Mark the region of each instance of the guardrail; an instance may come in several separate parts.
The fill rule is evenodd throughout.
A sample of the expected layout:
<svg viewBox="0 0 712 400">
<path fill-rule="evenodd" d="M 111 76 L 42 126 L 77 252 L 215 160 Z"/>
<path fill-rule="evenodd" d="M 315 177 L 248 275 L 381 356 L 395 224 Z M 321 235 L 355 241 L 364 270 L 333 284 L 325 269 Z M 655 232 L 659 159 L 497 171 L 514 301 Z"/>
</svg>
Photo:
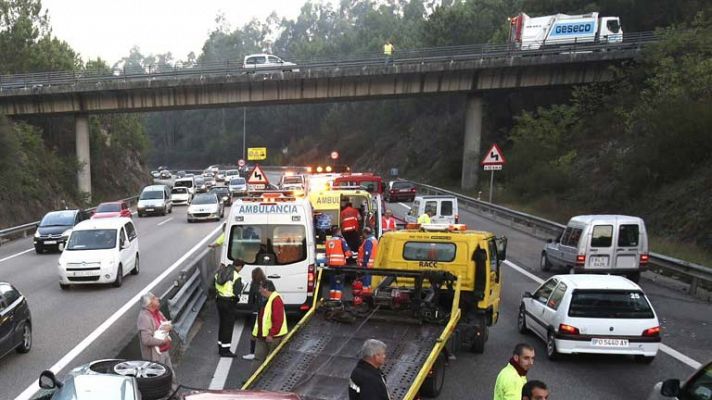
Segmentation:
<svg viewBox="0 0 712 400">
<path fill-rule="evenodd" d="M 244 68 L 241 60 L 229 60 L 187 64 L 157 64 L 145 66 L 126 66 L 114 69 L 71 71 L 54 71 L 7 75 L 0 75 L 0 92 L 17 90 L 40 89 L 47 86 L 75 85 L 79 83 L 97 83 L 115 81 L 128 81 L 142 79 L 188 78 L 194 76 L 204 77 L 213 76 L 238 76 L 257 71 L 262 72 L 280 72 L 288 68 L 297 73 L 337 68 L 342 69 L 350 68 L 359 69 L 370 66 L 384 66 L 384 55 L 380 52 L 364 52 L 352 54 L 335 56 L 331 59 L 315 58 L 304 60 L 293 60 L 297 65 L 268 68 Z M 412 49 L 399 49 L 392 55 L 392 65 L 420 64 L 432 62 L 482 60 L 489 60 L 507 57 L 521 57 L 544 56 L 558 54 L 571 54 L 604 51 L 608 54 L 616 51 L 637 50 L 646 44 L 658 41 L 658 35 L 654 32 L 639 32 L 635 33 L 625 33 L 623 41 L 618 43 L 593 42 L 587 41 L 570 43 L 553 47 L 544 46 L 544 41 L 538 44 L 542 47 L 537 49 L 521 50 L 515 43 L 497 44 L 479 44 Z"/>
<path fill-rule="evenodd" d="M 418 188 L 420 194 L 445 194 L 457 197 L 460 206 L 464 206 L 484 217 L 500 223 L 505 223 L 511 227 L 542 239 L 557 237 L 563 232 L 566 226 L 556 222 L 469 197 L 459 193 L 421 183 L 413 182 Z M 658 273 L 670 276 L 689 285 L 688 292 L 693 295 L 697 295 L 699 288 L 703 287 L 708 290 L 712 290 L 712 268 L 656 253 L 649 253 L 649 270 Z"/>
<path fill-rule="evenodd" d="M 217 268 L 219 261 L 219 251 L 206 248 L 198 253 L 196 257 L 189 261 L 187 266 L 180 271 L 172 286 L 160 296 L 164 314 L 172 321 L 175 332 L 183 343 L 187 343 L 188 335 L 199 313 L 206 301 L 212 286 L 212 275 Z M 211 240 L 217 239 L 217 233 Z"/>
<path fill-rule="evenodd" d="M 39 225 L 40 221 L 35 221 L 21 225 L 0 230 L 0 243 L 9 239 L 10 238 L 23 237 L 27 237 L 27 231 L 31 230 L 35 230 Z M 131 197 L 119 200 L 117 201 L 124 201 L 128 202 L 130 207 L 137 201 L 137 196 Z M 84 210 L 85 211 L 92 211 L 96 209 L 96 207 L 92 207 Z"/>
</svg>

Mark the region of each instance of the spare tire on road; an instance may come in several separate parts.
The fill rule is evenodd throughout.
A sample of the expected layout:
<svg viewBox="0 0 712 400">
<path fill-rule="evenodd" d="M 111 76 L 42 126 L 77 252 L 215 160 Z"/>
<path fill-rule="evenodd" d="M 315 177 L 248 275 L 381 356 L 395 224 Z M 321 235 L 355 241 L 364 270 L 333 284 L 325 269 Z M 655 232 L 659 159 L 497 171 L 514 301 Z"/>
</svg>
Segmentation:
<svg viewBox="0 0 712 400">
<path fill-rule="evenodd" d="M 171 389 L 173 376 L 170 368 L 164 364 L 152 361 L 138 360 L 106 360 L 91 365 L 91 370 L 95 372 L 109 374 L 114 374 L 126 376 L 133 376 L 137 382 L 138 389 L 145 400 L 152 400 L 159 399 L 168 395 Z"/>
</svg>

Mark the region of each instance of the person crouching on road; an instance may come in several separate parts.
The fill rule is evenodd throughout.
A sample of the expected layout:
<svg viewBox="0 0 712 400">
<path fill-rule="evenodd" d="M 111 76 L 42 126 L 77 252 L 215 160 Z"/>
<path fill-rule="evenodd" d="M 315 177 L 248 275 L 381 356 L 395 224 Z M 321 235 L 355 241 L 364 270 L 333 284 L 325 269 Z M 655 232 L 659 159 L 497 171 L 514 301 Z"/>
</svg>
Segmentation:
<svg viewBox="0 0 712 400">
<path fill-rule="evenodd" d="M 214 282 L 216 293 L 216 303 L 219 320 L 218 339 L 219 355 L 222 357 L 233 357 L 237 356 L 231 350 L 231 344 L 236 316 L 235 317 L 236 305 L 239 301 L 239 296 L 242 290 L 243 286 L 241 277 L 239 273 L 244 266 L 244 261 L 240 260 L 235 260 L 232 264 L 228 265 L 221 264 L 214 277 Z"/>
<path fill-rule="evenodd" d="M 141 296 L 141 305 L 142 309 L 139 313 L 137 321 L 137 327 L 139 334 L 139 340 L 142 359 L 156 362 L 164 364 L 173 369 L 170 355 L 171 343 L 170 331 L 173 327 L 160 310 L 160 300 L 152 293 L 149 292 Z"/>
<path fill-rule="evenodd" d="M 341 231 L 337 228 L 331 238 L 326 241 L 325 246 L 326 257 L 328 267 L 337 268 L 345 266 L 347 263 L 347 258 L 351 257 L 352 253 L 346 241 L 341 235 Z M 344 274 L 334 270 L 331 275 L 330 284 L 329 300 L 342 300 L 343 283 L 345 279 Z"/>
<path fill-rule="evenodd" d="M 373 234 L 371 228 L 367 227 L 363 229 L 364 240 L 359 248 L 357 258 L 358 266 L 364 269 L 372 269 L 374 266 L 375 259 L 377 255 L 378 245 L 378 241 Z M 371 274 L 365 274 L 361 279 L 363 286 L 363 293 L 370 294 L 371 290 Z"/>
<path fill-rule="evenodd" d="M 376 339 L 368 339 L 363 343 L 360 353 L 361 358 L 351 373 L 348 390 L 349 394 L 349 400 L 389 400 L 390 398 L 386 384 L 386 378 L 381 369 L 385 363 L 386 357 L 386 344 Z"/>
<path fill-rule="evenodd" d="M 253 328 L 252 335 L 256 341 L 255 354 L 253 367 L 253 371 L 256 371 L 269 355 L 279 344 L 288 331 L 286 315 L 284 304 L 280 294 L 276 290 L 274 283 L 268 279 L 263 281 L 260 287 L 260 294 L 266 301 L 259 312 Z"/>
<path fill-rule="evenodd" d="M 506 366 L 500 372 L 497 377 L 494 390 L 494 400 L 521 400 L 523 387 L 527 381 L 526 375 L 534 363 L 535 355 L 534 349 L 531 345 L 524 343 L 519 343 L 514 347 L 513 355 Z"/>
</svg>

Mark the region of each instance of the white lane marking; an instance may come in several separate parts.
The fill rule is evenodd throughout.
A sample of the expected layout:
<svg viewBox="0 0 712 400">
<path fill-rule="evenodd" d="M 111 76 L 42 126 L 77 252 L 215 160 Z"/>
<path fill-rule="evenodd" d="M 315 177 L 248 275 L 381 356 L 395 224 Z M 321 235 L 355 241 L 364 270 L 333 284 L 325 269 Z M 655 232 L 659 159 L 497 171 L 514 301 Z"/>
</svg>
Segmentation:
<svg viewBox="0 0 712 400">
<path fill-rule="evenodd" d="M 398 204 L 409 210 L 410 210 L 411 206 L 408 205 L 401 202 L 398 202 L 400 203 L 396 203 Z"/>
<path fill-rule="evenodd" d="M 702 364 L 699 362 L 680 352 L 662 343 L 661 342 L 659 350 L 665 353 L 683 363 L 696 370 L 700 368 Z M 519 272 L 538 283 L 538 284 L 542 284 L 545 280 L 540 278 L 521 267 L 515 264 L 508 260 L 506 260 L 503 262 L 518 272 Z"/>
<path fill-rule="evenodd" d="M 209 390 L 223 390 L 228 377 L 231 366 L 235 358 L 221 357 L 218 363 L 214 374 L 209 385 Z M 237 346 L 244 328 L 244 321 L 237 321 L 234 326 L 231 345 L 231 352 L 236 353 Z"/>
<path fill-rule="evenodd" d="M 24 251 L 8 256 L 4 258 L 0 259 L 0 262 L 4 262 L 4 261 L 12 259 L 21 255 L 29 252 L 34 250 L 34 248 L 31 248 Z"/>
<path fill-rule="evenodd" d="M 157 224 L 157 226 L 160 226 L 172 220 L 175 217 L 171 217 Z"/>
<path fill-rule="evenodd" d="M 130 310 L 136 307 L 142 295 L 151 290 L 167 277 L 172 272 L 179 267 L 182 263 L 196 252 L 202 250 L 206 245 L 208 239 L 219 231 L 223 226 L 219 226 L 211 232 L 203 239 L 138 293 L 85 338 L 50 368 L 56 375 L 78 356 L 116 322 L 120 318 Z M 39 389 L 39 380 L 35 380 L 32 384 L 27 387 L 15 400 L 29 400 Z"/>
</svg>

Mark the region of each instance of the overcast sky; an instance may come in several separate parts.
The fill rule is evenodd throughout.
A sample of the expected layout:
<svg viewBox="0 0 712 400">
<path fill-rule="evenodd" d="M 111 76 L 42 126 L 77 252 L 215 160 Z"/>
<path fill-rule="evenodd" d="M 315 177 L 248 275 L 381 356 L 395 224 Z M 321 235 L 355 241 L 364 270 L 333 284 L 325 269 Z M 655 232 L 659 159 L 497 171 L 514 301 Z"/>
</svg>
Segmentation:
<svg viewBox="0 0 712 400">
<path fill-rule="evenodd" d="M 174 59 L 185 59 L 189 51 L 199 55 L 207 36 L 217 25 L 215 19 L 218 13 L 223 13 L 232 28 L 239 27 L 254 18 L 264 20 L 274 10 L 280 17 L 295 18 L 305 0 L 98 0 L 42 0 L 42 6 L 48 10 L 53 33 L 60 39 L 68 42 L 84 61 L 100 57 L 111 64 L 128 55 L 131 48 L 136 44 L 144 55 L 171 52 Z"/>
</svg>

